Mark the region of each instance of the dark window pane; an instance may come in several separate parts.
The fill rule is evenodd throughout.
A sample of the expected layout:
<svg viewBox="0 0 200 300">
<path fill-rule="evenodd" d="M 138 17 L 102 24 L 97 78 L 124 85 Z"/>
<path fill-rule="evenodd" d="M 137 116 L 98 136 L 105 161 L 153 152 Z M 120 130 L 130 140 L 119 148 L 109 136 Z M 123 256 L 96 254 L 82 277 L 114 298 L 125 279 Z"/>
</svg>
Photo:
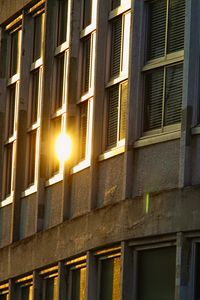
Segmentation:
<svg viewBox="0 0 200 300">
<path fill-rule="evenodd" d="M 83 28 L 84 28 L 89 25 L 91 24 L 92 7 L 92 0 L 82 0 L 84 1 L 83 12 Z"/>
<path fill-rule="evenodd" d="M 20 47 L 20 36 L 21 30 L 18 30 L 11 34 L 11 61 L 10 76 L 12 76 L 17 73 L 18 73 L 19 55 L 20 55 L 19 51 Z"/>
<path fill-rule="evenodd" d="M 10 87 L 9 88 L 9 101 L 7 109 L 8 110 L 7 119 L 7 138 L 13 136 L 14 131 L 15 113 L 15 106 L 16 90 L 16 86 L 15 84 Z"/>
<path fill-rule="evenodd" d="M 112 31 L 111 50 L 111 77 L 113 77 L 119 75 L 120 71 L 121 59 L 121 51 L 122 33 L 122 16 L 118 17 L 112 22 Z"/>
<path fill-rule="evenodd" d="M 174 300 L 175 292 L 175 275 L 176 255 L 176 251 L 175 247 L 168 247 L 166 248 L 154 249 L 142 251 L 139 252 L 138 259 L 138 300 L 144 300 L 148 299 L 149 300 Z"/>
<path fill-rule="evenodd" d="M 72 295 L 71 300 L 86 300 L 86 292 L 85 294 L 86 286 L 86 268 L 81 268 L 83 269 L 79 269 L 72 271 L 71 270 L 72 282 Z"/>
<path fill-rule="evenodd" d="M 115 259 L 110 259 L 102 260 L 101 263 L 101 269 L 100 296 L 100 300 L 119 300 L 120 298 L 120 258 L 113 258 Z"/>
<path fill-rule="evenodd" d="M 87 128 L 88 110 L 88 102 L 86 101 L 85 103 L 81 104 L 80 109 L 80 160 L 86 159 L 85 158 L 86 154 L 87 136 Z"/>
<path fill-rule="evenodd" d="M 32 73 L 32 78 L 31 95 L 31 119 L 30 117 L 31 124 L 33 124 L 37 121 L 38 105 L 39 87 L 39 70 L 37 70 Z"/>
<path fill-rule="evenodd" d="M 151 73 L 147 73 L 146 75 L 146 79 L 145 104 L 145 120 L 144 129 L 146 130 L 150 130 L 161 127 L 162 125 L 162 116 L 163 94 L 163 85 L 164 69 L 157 69 Z"/>
<path fill-rule="evenodd" d="M 127 107 L 128 91 L 128 82 L 125 82 L 121 84 L 121 88 L 120 103 L 120 140 L 125 138 L 126 130 L 126 118 Z"/>
<path fill-rule="evenodd" d="M 156 1 L 151 1 L 149 4 L 149 20 L 150 18 L 149 27 L 149 36 L 148 38 L 149 46 L 147 58 L 152 59 L 160 57 L 164 55 L 165 53 L 165 39 L 166 23 L 166 19 L 167 1 L 165 0 L 158 0 Z"/>
<path fill-rule="evenodd" d="M 196 253 L 196 262 L 195 266 L 196 268 L 195 272 L 196 270 L 195 283 L 195 300 L 199 300 L 200 298 L 200 244 L 197 244 Z"/>
<path fill-rule="evenodd" d="M 42 42 L 42 38 L 43 22 L 44 14 L 40 14 L 34 18 L 34 39 L 33 56 L 33 61 L 35 61 L 41 57 Z"/>
<path fill-rule="evenodd" d="M 4 294 L 5 295 L 0 295 L 0 300 L 8 300 L 8 295 Z"/>
<path fill-rule="evenodd" d="M 67 23 L 68 5 L 68 1 L 66 0 L 59 0 L 59 4 L 58 21 L 58 30 L 57 45 L 59 45 L 66 41 L 67 27 Z"/>
<path fill-rule="evenodd" d="M 29 159 L 28 164 L 29 162 L 28 169 L 28 185 L 30 185 L 34 183 L 35 175 L 35 166 L 36 160 L 35 162 L 36 150 L 36 131 L 34 131 L 29 134 Z"/>
<path fill-rule="evenodd" d="M 110 147 L 115 146 L 117 142 L 118 123 L 118 117 L 119 99 L 119 85 L 115 85 L 114 87 L 110 88 L 109 92 L 108 107 L 108 118 L 107 137 L 107 146 Z"/>
<path fill-rule="evenodd" d="M 184 33 L 185 13 L 185 0 L 174 0 L 170 1 L 169 19 L 168 34 L 168 53 L 180 50 L 184 48 Z"/>
<path fill-rule="evenodd" d="M 56 59 L 56 92 L 55 107 L 55 111 L 62 107 L 63 95 L 63 90 L 64 72 L 64 54 L 57 56 Z"/>
<path fill-rule="evenodd" d="M 12 173 L 12 160 L 13 148 L 13 144 L 8 144 L 5 149 L 6 153 L 5 154 L 6 158 L 5 171 L 5 196 L 6 196 L 10 195 L 11 191 L 11 187 Z"/>
<path fill-rule="evenodd" d="M 184 65 L 181 64 L 170 67 L 169 66 L 166 70 L 166 76 L 165 107 L 165 112 L 164 125 L 169 125 L 177 123 L 181 121 L 181 108 L 182 100 L 183 70 L 183 66 Z"/>
<path fill-rule="evenodd" d="M 89 91 L 90 81 L 89 83 L 90 77 L 90 73 L 91 55 L 91 37 L 87 38 L 83 41 L 83 52 L 82 75 L 82 93 L 84 94 L 88 92 Z"/>
<path fill-rule="evenodd" d="M 118 7 L 119 5 L 120 7 L 120 0 L 112 0 L 112 9 L 114 9 Z"/>
<path fill-rule="evenodd" d="M 53 300 L 57 299 L 57 287 L 58 289 L 57 277 L 53 277 L 51 278 L 45 279 L 45 300 Z"/>
</svg>

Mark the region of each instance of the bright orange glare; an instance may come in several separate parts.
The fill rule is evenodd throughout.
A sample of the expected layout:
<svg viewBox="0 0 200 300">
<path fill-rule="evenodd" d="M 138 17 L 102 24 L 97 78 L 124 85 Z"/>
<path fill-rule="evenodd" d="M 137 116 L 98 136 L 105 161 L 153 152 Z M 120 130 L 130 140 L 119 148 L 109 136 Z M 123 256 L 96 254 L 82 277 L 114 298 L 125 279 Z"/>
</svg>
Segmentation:
<svg viewBox="0 0 200 300">
<path fill-rule="evenodd" d="M 71 140 L 69 136 L 63 133 L 62 133 L 56 138 L 55 145 L 55 151 L 56 155 L 58 158 L 60 162 L 64 162 L 69 159 L 69 158 L 71 154 L 72 148 L 72 144 Z"/>
</svg>

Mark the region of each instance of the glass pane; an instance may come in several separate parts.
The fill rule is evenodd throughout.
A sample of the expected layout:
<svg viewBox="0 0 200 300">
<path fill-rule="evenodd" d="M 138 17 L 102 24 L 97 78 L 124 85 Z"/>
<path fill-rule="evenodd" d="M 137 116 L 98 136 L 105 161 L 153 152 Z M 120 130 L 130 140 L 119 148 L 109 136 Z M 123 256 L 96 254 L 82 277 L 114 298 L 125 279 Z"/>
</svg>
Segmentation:
<svg viewBox="0 0 200 300">
<path fill-rule="evenodd" d="M 82 93 L 84 94 L 88 92 L 89 90 L 90 71 L 91 57 L 91 37 L 87 37 L 83 42 L 83 46 L 82 71 Z"/>
<path fill-rule="evenodd" d="M 176 247 L 167 247 L 165 248 L 155 249 L 140 251 L 138 255 L 138 300 L 174 300 L 175 290 L 175 276 L 176 254 Z"/>
<path fill-rule="evenodd" d="M 59 45 L 66 41 L 67 27 L 67 23 L 68 5 L 68 1 L 66 0 L 59 0 L 59 5 L 58 22 L 58 32 L 57 45 Z"/>
<path fill-rule="evenodd" d="M 11 61 L 10 76 L 12 76 L 17 73 L 18 73 L 19 64 L 20 46 L 20 42 L 21 30 L 18 30 L 11 34 Z"/>
<path fill-rule="evenodd" d="M 92 0 L 82 0 L 84 1 L 83 14 L 83 28 L 85 28 L 87 26 L 91 24 L 92 7 Z"/>
<path fill-rule="evenodd" d="M 71 271 L 72 279 L 72 296 L 71 300 L 86 300 L 85 288 L 86 286 L 86 268 L 81 268 L 83 269 L 79 269 Z"/>
<path fill-rule="evenodd" d="M 45 300 L 55 300 L 57 299 L 58 279 L 57 277 L 53 277 L 51 278 L 45 279 Z"/>
<path fill-rule="evenodd" d="M 164 73 L 164 69 L 157 69 L 154 71 L 146 74 L 145 83 L 146 88 L 145 93 L 145 118 L 144 129 L 146 130 L 150 130 L 154 129 L 159 128 L 162 126 L 162 117 L 163 95 L 163 87 Z"/>
<path fill-rule="evenodd" d="M 28 185 L 30 185 L 34 183 L 35 175 L 35 168 L 36 160 L 35 162 L 36 152 L 36 131 L 34 131 L 29 134 L 29 159 L 28 164 L 29 162 L 28 169 Z"/>
<path fill-rule="evenodd" d="M 181 64 L 170 67 L 169 66 L 166 70 L 166 78 L 165 99 L 165 114 L 164 125 L 169 125 L 177 123 L 181 121 L 181 112 L 182 100 L 183 80 L 183 66 L 184 65 Z"/>
<path fill-rule="evenodd" d="M 111 147 L 116 145 L 117 141 L 118 127 L 118 117 L 119 99 L 119 85 L 115 85 L 114 87 L 110 88 L 109 92 L 108 107 L 108 117 L 107 136 L 107 147 Z"/>
<path fill-rule="evenodd" d="M 33 61 L 35 61 L 41 57 L 42 41 L 43 28 L 43 24 L 44 14 L 39 14 L 41 15 L 37 15 L 34 19 L 34 38 L 33 57 Z"/>
<path fill-rule="evenodd" d="M 199 300 L 200 298 L 200 245 L 198 244 L 197 243 L 196 256 L 196 261 L 195 268 L 196 266 L 195 287 L 195 300 Z"/>
<path fill-rule="evenodd" d="M 120 105 L 120 140 L 125 138 L 126 130 L 127 111 L 127 107 L 128 91 L 128 82 L 125 82 L 121 84 L 121 88 Z"/>
<path fill-rule="evenodd" d="M 8 300 L 8 294 L 3 294 L 5 295 L 0 295 L 0 300 Z"/>
<path fill-rule="evenodd" d="M 184 38 L 185 10 L 185 0 L 174 0 L 170 1 L 169 19 L 168 32 L 168 53 L 180 50 L 184 48 Z"/>
<path fill-rule="evenodd" d="M 85 158 L 86 154 L 87 138 L 87 130 L 88 108 L 88 101 L 86 101 L 86 102 L 80 105 L 80 160 L 86 159 Z"/>
<path fill-rule="evenodd" d="M 13 148 L 13 144 L 11 143 L 12 144 L 8 144 L 5 149 L 6 153 L 5 154 L 6 158 L 5 171 L 6 175 L 5 176 L 5 196 L 8 196 L 11 192 L 11 188 L 12 172 L 12 158 Z"/>
<path fill-rule="evenodd" d="M 119 300 L 120 298 L 120 258 L 113 258 L 115 259 L 110 259 L 102 260 L 101 263 L 101 269 L 100 296 L 100 300 Z"/>
<path fill-rule="evenodd" d="M 166 21 L 167 1 L 165 0 L 159 0 L 155 1 L 151 1 L 149 4 L 149 23 L 150 23 L 148 27 L 149 29 L 149 34 L 148 41 L 149 45 L 148 50 L 148 59 L 152 59 L 160 57 L 164 55 L 165 53 L 165 41 Z"/>
<path fill-rule="evenodd" d="M 112 28 L 111 47 L 111 77 L 115 77 L 115 76 L 119 75 L 120 71 L 121 59 L 121 51 L 122 33 L 122 16 L 118 17 L 112 22 Z"/>
<path fill-rule="evenodd" d="M 31 123 L 30 125 L 34 124 L 37 120 L 38 106 L 39 86 L 39 70 L 37 70 L 32 73 L 32 78 L 31 95 L 31 117 L 30 119 Z"/>
<path fill-rule="evenodd" d="M 118 7 L 119 5 L 120 7 L 121 2 L 120 4 L 120 0 L 112 0 L 112 9 L 114 9 Z"/>
<path fill-rule="evenodd" d="M 55 107 L 55 111 L 62 107 L 63 97 L 63 93 L 64 75 L 64 54 L 57 56 L 56 59 L 56 92 Z"/>
<path fill-rule="evenodd" d="M 14 129 L 15 115 L 15 107 L 16 89 L 16 84 L 13 84 L 13 85 L 9 87 L 9 101 L 7 109 L 8 113 L 7 114 L 7 138 L 12 137 L 14 133 Z"/>
</svg>

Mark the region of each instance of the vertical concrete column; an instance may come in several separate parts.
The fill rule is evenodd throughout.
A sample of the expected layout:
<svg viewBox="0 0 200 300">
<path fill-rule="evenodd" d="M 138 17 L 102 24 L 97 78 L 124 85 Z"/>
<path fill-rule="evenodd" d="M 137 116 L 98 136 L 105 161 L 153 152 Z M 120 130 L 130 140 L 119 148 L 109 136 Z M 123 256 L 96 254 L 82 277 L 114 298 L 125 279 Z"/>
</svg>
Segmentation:
<svg viewBox="0 0 200 300">
<path fill-rule="evenodd" d="M 66 95 L 67 107 L 66 130 L 68 134 L 72 137 L 73 145 L 72 144 L 73 149 L 71 159 L 65 163 L 63 182 L 63 193 L 62 197 L 63 205 L 62 209 L 61 222 L 71 217 L 71 185 L 72 177 L 70 173 L 71 168 L 76 164 L 77 160 L 77 148 L 76 146 L 78 143 L 77 137 L 78 135 L 76 123 L 77 119 L 77 92 L 78 88 L 79 54 L 80 32 L 80 19 L 81 1 L 71 1 L 70 12 L 70 17 L 69 52 L 69 61 L 68 68 L 69 66 L 67 81 L 67 87 L 68 87 Z"/>
<path fill-rule="evenodd" d="M 27 117 L 27 113 L 29 94 L 30 65 L 31 63 L 31 42 L 33 30 L 32 22 L 31 21 L 31 17 L 26 14 L 26 11 L 23 12 L 22 31 L 21 58 L 20 73 L 19 95 L 18 110 L 17 136 L 16 145 L 16 164 L 14 168 L 15 173 L 13 179 L 14 177 L 14 194 L 13 199 L 12 222 L 12 235 L 11 240 L 12 242 L 18 240 L 20 237 L 19 229 L 20 227 L 20 210 L 21 204 L 20 197 L 21 199 L 21 194 L 25 187 L 24 184 L 25 176 L 24 178 L 26 162 L 24 158 L 26 157 L 26 139 Z"/>
<path fill-rule="evenodd" d="M 37 271 L 34 271 L 33 274 L 33 300 L 39 300 L 41 299 L 42 291 L 42 280 Z"/>
<path fill-rule="evenodd" d="M 50 0 L 45 2 L 45 13 L 44 36 L 42 48 L 44 49 L 43 54 L 43 63 L 44 67 L 43 72 L 43 84 L 41 104 L 41 113 L 40 136 L 39 163 L 38 174 L 37 199 L 36 204 L 37 208 L 37 218 L 35 226 L 37 231 L 43 230 L 44 216 L 45 194 L 45 185 L 47 170 L 47 159 L 49 143 L 48 144 L 49 126 L 49 122 L 51 106 L 52 90 L 52 83 L 54 52 L 55 48 L 56 16 L 56 10 L 55 8 L 56 4 L 56 0 Z"/>
<path fill-rule="evenodd" d="M 120 299 L 122 300 L 126 300 L 133 299 L 133 252 L 131 248 L 124 242 L 122 242 L 122 248 L 121 253 L 122 251 L 121 258 L 121 291 L 120 289 L 121 294 Z"/>
<path fill-rule="evenodd" d="M 88 300 L 92 300 L 97 299 L 97 291 L 98 281 L 97 268 L 97 264 L 96 259 L 94 256 L 91 252 L 88 252 L 87 255 L 87 266 L 86 283 L 86 299 Z"/>
<path fill-rule="evenodd" d="M 190 247 L 189 249 L 189 243 L 184 236 L 180 231 L 177 235 L 176 262 L 176 277 L 175 296 L 175 300 L 184 300 L 188 299 L 188 295 L 189 275 L 189 271 L 188 273 L 189 267 L 188 265 L 189 259 L 188 259 Z"/>
<path fill-rule="evenodd" d="M 102 153 L 103 135 L 104 113 L 105 89 L 105 82 L 106 62 L 107 49 L 107 45 L 108 35 L 107 37 L 108 28 L 109 2 L 110 1 L 98 0 L 97 5 L 96 35 L 96 44 L 95 55 L 96 59 L 94 73 L 94 95 L 93 116 L 93 120 L 92 141 L 91 158 L 90 181 L 90 190 L 89 201 L 90 205 L 89 210 L 94 209 L 97 205 L 98 181 L 99 164 L 98 159 L 99 155 Z"/>
<path fill-rule="evenodd" d="M 63 300 L 67 299 L 67 292 L 66 277 L 66 273 L 65 266 L 63 262 L 59 262 L 58 265 L 58 300 Z"/>
<path fill-rule="evenodd" d="M 200 32 L 195 28 L 199 28 L 200 24 L 199 16 L 200 10 L 200 2 L 197 0 L 187 0 L 186 3 L 185 32 L 184 60 L 183 92 L 182 110 L 181 131 L 180 147 L 179 182 L 179 186 L 182 187 L 186 186 L 191 185 L 191 154 L 191 126 L 199 124 L 199 117 L 196 112 L 199 108 L 199 91 L 200 67 L 199 69 L 200 63 L 199 55 L 200 51 Z"/>
<path fill-rule="evenodd" d="M 127 126 L 125 144 L 124 167 L 123 195 L 123 199 L 132 197 L 134 180 L 133 176 L 134 162 L 134 142 L 141 136 L 142 128 L 142 110 L 143 112 L 141 97 L 141 74 L 142 66 L 144 58 L 144 37 L 143 33 L 144 11 L 144 1 L 138 0 L 131 0 L 131 19 L 130 40 L 129 63 L 129 88 L 128 92 L 127 115 Z"/>
</svg>

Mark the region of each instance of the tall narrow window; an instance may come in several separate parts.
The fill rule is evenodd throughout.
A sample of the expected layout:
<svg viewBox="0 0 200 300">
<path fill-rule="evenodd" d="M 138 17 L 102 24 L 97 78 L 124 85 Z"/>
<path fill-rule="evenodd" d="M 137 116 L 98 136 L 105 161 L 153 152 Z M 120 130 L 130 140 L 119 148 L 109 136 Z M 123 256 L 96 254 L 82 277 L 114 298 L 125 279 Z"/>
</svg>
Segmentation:
<svg viewBox="0 0 200 300">
<path fill-rule="evenodd" d="M 56 87 L 55 104 L 55 111 L 56 111 L 62 107 L 63 101 L 63 97 L 64 79 L 64 61 L 65 57 L 64 53 L 60 54 L 62 55 L 56 56 Z"/>
<path fill-rule="evenodd" d="M 35 61 L 41 57 L 42 55 L 42 47 L 43 37 L 44 19 L 44 13 L 39 13 L 41 14 L 37 14 L 34 18 L 34 35 L 33 52 L 33 61 Z"/>
<path fill-rule="evenodd" d="M 158 300 L 162 299 L 173 300 L 175 296 L 175 277 L 176 255 L 176 251 L 175 247 L 167 247 L 163 248 L 151 249 L 140 251 L 138 253 L 138 279 L 137 300 L 145 300 L 147 299 L 152 300 Z"/>
<path fill-rule="evenodd" d="M 155 1 L 148 1 L 147 3 L 149 14 L 148 37 L 146 58 L 147 60 L 146 64 L 143 69 L 145 77 L 145 102 L 144 131 L 157 130 L 163 131 L 168 126 L 180 123 L 181 119 L 182 89 L 183 80 L 184 34 L 185 12 L 185 0 L 159 0 Z"/>
<path fill-rule="evenodd" d="M 43 41 L 44 29 L 44 18 L 45 16 L 44 11 L 44 7 L 34 7 L 30 9 L 32 16 L 33 29 L 32 44 L 32 63 L 30 67 L 29 97 L 28 108 L 27 140 L 26 171 L 26 177 L 25 188 L 29 189 L 33 186 L 35 186 L 37 181 L 38 159 L 38 146 L 40 135 L 40 109 L 42 93 L 43 69 L 42 45 Z"/>
<path fill-rule="evenodd" d="M 67 295 L 69 299 L 74 300 L 86 300 L 86 266 L 85 257 L 81 257 L 71 261 L 70 261 L 66 263 L 67 267 Z"/>
<path fill-rule="evenodd" d="M 52 119 L 51 123 L 52 141 L 52 152 L 51 175 L 52 176 L 59 172 L 60 166 L 59 160 L 58 159 L 55 155 L 54 151 L 55 141 L 58 136 L 61 132 L 62 124 L 62 119 L 61 117 L 57 117 L 57 118 Z"/>
<path fill-rule="evenodd" d="M 92 20 L 92 0 L 83 0 L 83 28 L 84 28 L 91 24 Z"/>
<path fill-rule="evenodd" d="M 7 25 L 6 30 L 8 30 L 7 34 L 8 42 L 8 54 L 7 77 L 7 85 L 6 104 L 5 121 L 4 144 L 4 158 L 3 181 L 3 198 L 8 198 L 6 197 L 12 196 L 13 188 L 13 181 L 15 158 L 15 151 L 17 132 L 17 118 L 19 83 L 20 75 L 19 77 L 20 67 L 21 43 L 21 31 L 20 16 L 18 20 L 12 22 L 13 26 Z"/>
<path fill-rule="evenodd" d="M 27 280 L 27 278 L 23 278 L 25 279 L 21 279 L 17 280 L 15 288 L 15 294 L 16 300 L 33 300 L 33 286 L 32 279 Z"/>
<path fill-rule="evenodd" d="M 42 271 L 41 270 L 42 284 L 42 299 L 45 300 L 53 300 L 58 299 L 58 278 L 57 267 L 52 267 L 52 268 Z"/>
<path fill-rule="evenodd" d="M 88 92 L 90 87 L 91 66 L 91 50 L 92 52 L 91 45 L 91 35 L 83 40 L 83 52 L 82 69 L 82 92 L 83 94 Z"/>
<path fill-rule="evenodd" d="M 66 41 L 67 37 L 67 30 L 68 12 L 68 0 L 58 0 L 58 24 L 57 41 L 57 46 L 58 46 Z"/>
<path fill-rule="evenodd" d="M 121 263 L 120 254 L 120 248 L 118 247 L 115 248 L 102 250 L 96 252 L 95 255 L 97 255 L 98 269 L 98 290 L 99 300 L 119 300 L 120 298 L 120 267 Z"/>
<path fill-rule="evenodd" d="M 107 93 L 107 116 L 106 139 L 106 148 L 110 148 L 120 146 L 124 142 L 126 130 L 126 113 L 127 109 L 128 89 L 128 72 L 129 50 L 130 22 L 130 13 L 129 11 L 125 13 L 120 13 L 116 12 L 112 17 L 110 21 L 111 34 L 110 39 L 110 64 Z M 124 5 L 119 1 L 113 1 L 112 4 L 112 9 L 116 8 L 119 4 Z"/>
</svg>

